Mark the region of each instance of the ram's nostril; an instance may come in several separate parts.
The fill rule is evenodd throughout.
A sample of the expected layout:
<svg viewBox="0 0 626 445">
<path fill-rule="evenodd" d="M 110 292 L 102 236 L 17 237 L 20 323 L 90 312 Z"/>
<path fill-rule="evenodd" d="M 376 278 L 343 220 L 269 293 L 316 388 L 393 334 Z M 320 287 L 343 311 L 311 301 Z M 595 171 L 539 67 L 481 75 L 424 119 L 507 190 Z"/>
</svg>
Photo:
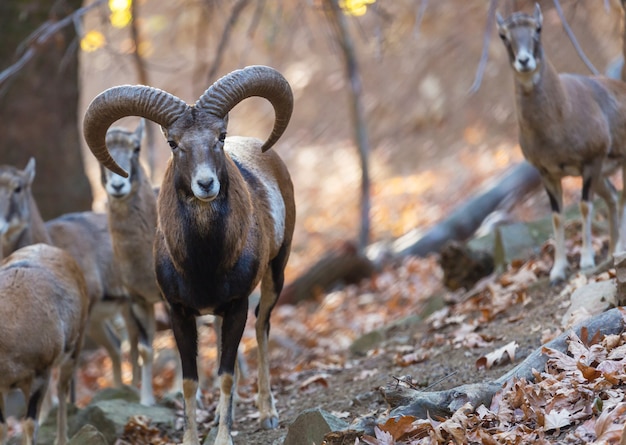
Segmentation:
<svg viewBox="0 0 626 445">
<path fill-rule="evenodd" d="M 212 190 L 214 181 L 212 178 L 208 178 L 210 179 L 197 180 L 196 182 L 197 184 L 203 191 L 208 192 Z"/>
</svg>

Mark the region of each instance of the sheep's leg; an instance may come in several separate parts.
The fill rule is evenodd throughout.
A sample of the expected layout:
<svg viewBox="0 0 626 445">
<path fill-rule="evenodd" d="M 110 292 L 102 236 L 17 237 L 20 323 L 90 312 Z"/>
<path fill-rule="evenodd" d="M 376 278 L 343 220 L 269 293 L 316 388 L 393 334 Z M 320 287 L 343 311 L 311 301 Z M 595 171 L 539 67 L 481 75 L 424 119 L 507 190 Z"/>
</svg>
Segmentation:
<svg viewBox="0 0 626 445">
<path fill-rule="evenodd" d="M 132 303 L 129 301 L 124 306 L 122 312 L 129 342 L 129 357 L 132 368 L 132 386 L 139 389 L 141 382 L 141 368 L 139 364 L 139 351 L 140 325 L 138 320 L 133 311 Z"/>
<path fill-rule="evenodd" d="M 197 349 L 197 327 L 194 315 L 185 310 L 185 308 L 177 305 L 170 305 L 170 314 L 172 329 L 181 359 L 183 382 L 184 414 L 185 423 L 183 441 L 183 445 L 199 445 L 198 430 L 196 416 L 196 396 L 198 388 Z"/>
<path fill-rule="evenodd" d="M 105 348 L 110 358 L 112 363 L 113 381 L 115 386 L 119 388 L 123 384 L 121 368 L 121 346 L 120 341 L 105 321 L 117 312 L 117 303 L 105 302 L 102 301 L 95 304 L 92 310 L 88 327 L 87 335 L 99 345 Z"/>
<path fill-rule="evenodd" d="M 271 391 L 268 343 L 270 327 L 270 315 L 284 284 L 284 269 L 287 249 L 283 247 L 278 257 L 272 261 L 271 266 L 266 272 L 261 285 L 261 296 L 257 312 L 257 319 L 255 327 L 258 346 L 258 384 L 257 407 L 259 411 L 261 427 L 265 429 L 273 429 L 278 427 L 278 414 L 275 405 L 275 401 Z"/>
<path fill-rule="evenodd" d="M 8 435 L 8 429 L 6 424 L 5 413 L 4 393 L 0 392 L 0 445 L 4 445 L 7 443 Z"/>
<path fill-rule="evenodd" d="M 563 207 L 562 188 L 560 179 L 556 179 L 544 177 L 543 181 L 548 194 L 552 211 L 552 219 L 555 242 L 555 252 L 554 263 L 550 273 L 550 283 L 555 284 L 566 279 L 567 269 L 568 265 L 565 248 L 565 239 Z"/>
<path fill-rule="evenodd" d="M 74 371 L 76 367 L 78 354 L 76 353 L 66 358 L 60 367 L 60 374 L 57 383 L 57 390 L 59 401 L 57 415 L 57 436 L 55 441 L 55 445 L 64 445 L 68 442 L 67 425 L 67 399 L 72 381 L 74 376 Z"/>
<path fill-rule="evenodd" d="M 156 328 L 154 305 L 142 300 L 134 302 L 133 311 L 137 320 L 137 324 L 140 329 L 140 336 L 139 353 L 142 361 L 141 370 L 141 395 L 140 400 L 141 404 L 150 406 L 155 404 L 152 381 L 153 371 L 153 344 Z"/>
<path fill-rule="evenodd" d="M 595 181 L 596 184 L 593 183 L 593 180 L 588 171 L 583 171 L 583 184 L 581 200 L 579 204 L 579 208 L 582 220 L 582 242 L 580 262 L 580 267 L 582 270 L 589 269 L 595 266 L 595 255 L 592 243 L 592 230 L 593 198 L 593 193 L 592 184 L 595 185 L 602 181 Z"/>
<path fill-rule="evenodd" d="M 235 366 L 235 387 L 234 394 L 235 400 L 238 400 L 238 394 L 237 389 L 240 381 L 246 378 L 247 372 L 247 366 L 245 358 L 241 351 L 239 349 Z M 218 364 L 221 354 L 221 342 L 222 322 L 222 318 L 218 316 L 215 316 L 213 323 L 215 333 L 218 352 Z M 214 374 L 216 384 L 216 388 L 219 384 L 218 373 L 216 367 Z"/>
<path fill-rule="evenodd" d="M 248 298 L 234 299 L 223 315 L 222 325 L 221 346 L 221 350 L 218 374 L 220 378 L 220 398 L 218 407 L 219 419 L 219 425 L 215 445 L 232 445 L 231 430 L 233 419 L 233 395 L 235 387 L 235 369 L 238 353 L 239 346 L 244 330 L 247 318 L 248 304 Z"/>
<path fill-rule="evenodd" d="M 593 186 L 594 189 L 602 199 L 606 202 L 608 211 L 609 233 L 609 247 L 608 256 L 610 257 L 615 251 L 618 245 L 619 231 L 619 219 L 617 207 L 617 191 L 608 178 L 597 178 Z"/>
<path fill-rule="evenodd" d="M 27 409 L 26 416 L 22 422 L 22 445 L 31 445 L 36 443 L 38 424 L 37 420 L 42 403 L 50 381 L 50 372 L 49 370 L 37 376 L 32 385 L 25 385 L 21 388 L 27 400 Z M 36 390 L 32 391 L 33 387 Z"/>
<path fill-rule="evenodd" d="M 620 196 L 619 205 L 619 217 L 620 223 L 619 236 L 619 240 L 617 245 L 616 250 L 621 251 L 626 250 L 626 162 L 622 166 L 622 191 Z"/>
</svg>

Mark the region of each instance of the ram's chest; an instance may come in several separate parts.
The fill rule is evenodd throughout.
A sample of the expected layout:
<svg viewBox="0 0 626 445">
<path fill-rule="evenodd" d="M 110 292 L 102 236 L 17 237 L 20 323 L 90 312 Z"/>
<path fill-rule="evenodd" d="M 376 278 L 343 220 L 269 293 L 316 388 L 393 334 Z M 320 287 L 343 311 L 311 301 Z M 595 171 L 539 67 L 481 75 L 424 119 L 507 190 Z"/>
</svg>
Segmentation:
<svg viewBox="0 0 626 445">
<path fill-rule="evenodd" d="M 161 252 L 157 256 L 157 277 L 167 300 L 171 303 L 177 303 L 192 308 L 198 313 L 219 313 L 224 306 L 234 299 L 248 297 L 259 282 L 261 261 L 258 251 L 252 249 L 247 242 L 232 243 L 228 240 L 244 241 L 250 235 L 242 234 L 237 238 L 229 237 L 227 224 L 215 224 L 210 231 L 185 230 L 178 233 L 175 237 L 159 234 L 157 241 L 157 249 Z"/>
</svg>

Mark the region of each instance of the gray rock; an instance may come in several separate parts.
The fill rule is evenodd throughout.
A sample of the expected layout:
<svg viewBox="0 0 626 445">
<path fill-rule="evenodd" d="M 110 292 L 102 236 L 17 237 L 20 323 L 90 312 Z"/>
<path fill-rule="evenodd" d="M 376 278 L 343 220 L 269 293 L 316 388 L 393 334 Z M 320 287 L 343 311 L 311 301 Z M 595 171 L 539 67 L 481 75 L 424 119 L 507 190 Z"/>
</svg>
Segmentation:
<svg viewBox="0 0 626 445">
<path fill-rule="evenodd" d="M 494 262 L 497 270 L 504 270 L 506 265 L 517 259 L 526 259 L 537 253 L 541 245 L 552 230 L 551 221 L 550 225 L 542 220 L 531 223 L 516 223 L 498 226 L 495 232 L 494 249 Z"/>
<path fill-rule="evenodd" d="M 381 330 L 374 330 L 362 335 L 358 338 L 351 344 L 349 348 L 351 353 L 358 356 L 362 356 L 366 355 L 369 350 L 372 349 L 380 343 L 386 338 L 385 333 Z"/>
<path fill-rule="evenodd" d="M 322 409 L 310 409 L 302 412 L 289 427 L 287 435 L 282 445 L 291 445 L 320 444 L 327 433 L 335 431 L 345 430 L 350 424 Z"/>
<path fill-rule="evenodd" d="M 175 412 L 171 409 L 159 406 L 144 406 L 137 403 L 132 403 L 119 399 L 117 400 L 105 400 L 93 403 L 77 413 L 69 422 L 69 429 L 70 435 L 74 434 L 78 429 L 87 424 L 93 425 L 96 429 L 102 433 L 106 440 L 106 444 L 114 444 L 117 438 L 121 436 L 127 423 L 132 416 L 138 415 L 142 415 L 150 418 L 153 424 L 162 424 L 172 427 L 175 421 Z"/>
<path fill-rule="evenodd" d="M 111 387 L 100 390 L 99 392 L 95 394 L 91 401 L 91 404 L 106 400 L 123 400 L 132 403 L 139 403 L 140 399 L 140 395 L 138 389 L 127 385 L 123 385 L 122 387 Z"/>
<path fill-rule="evenodd" d="M 36 440 L 37 445 L 48 445 L 53 444 L 57 434 L 57 415 L 58 407 L 54 406 L 50 411 L 47 417 L 39 427 Z M 69 424 L 69 419 L 78 412 L 78 408 L 68 401 L 67 408 L 68 426 Z M 68 432 L 70 438 L 74 432 Z"/>
<path fill-rule="evenodd" d="M 98 431 L 94 426 L 89 424 L 83 426 L 69 441 L 68 445 L 107 445 L 107 441 L 103 434 Z"/>
</svg>

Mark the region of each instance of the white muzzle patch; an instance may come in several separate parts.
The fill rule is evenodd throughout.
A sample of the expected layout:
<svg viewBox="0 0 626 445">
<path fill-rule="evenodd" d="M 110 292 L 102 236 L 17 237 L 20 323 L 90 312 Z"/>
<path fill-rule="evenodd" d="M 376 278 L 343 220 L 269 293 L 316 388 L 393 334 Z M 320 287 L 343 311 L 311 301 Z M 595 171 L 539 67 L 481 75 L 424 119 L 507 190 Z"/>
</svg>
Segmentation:
<svg viewBox="0 0 626 445">
<path fill-rule="evenodd" d="M 527 73 L 535 71 L 537 67 L 536 59 L 531 53 L 526 50 L 520 50 L 515 59 L 513 65 L 515 70 L 520 73 Z"/>
<path fill-rule="evenodd" d="M 193 193 L 196 198 L 202 201 L 207 202 L 211 201 L 216 198 L 220 190 L 220 183 L 213 169 L 211 169 L 205 166 L 198 166 L 193 173 L 191 180 L 191 188 Z"/>
<path fill-rule="evenodd" d="M 125 178 L 114 173 L 109 173 L 106 184 L 106 191 L 109 195 L 117 198 L 125 196 L 129 194 L 131 190 L 131 183 L 130 178 Z"/>
</svg>

